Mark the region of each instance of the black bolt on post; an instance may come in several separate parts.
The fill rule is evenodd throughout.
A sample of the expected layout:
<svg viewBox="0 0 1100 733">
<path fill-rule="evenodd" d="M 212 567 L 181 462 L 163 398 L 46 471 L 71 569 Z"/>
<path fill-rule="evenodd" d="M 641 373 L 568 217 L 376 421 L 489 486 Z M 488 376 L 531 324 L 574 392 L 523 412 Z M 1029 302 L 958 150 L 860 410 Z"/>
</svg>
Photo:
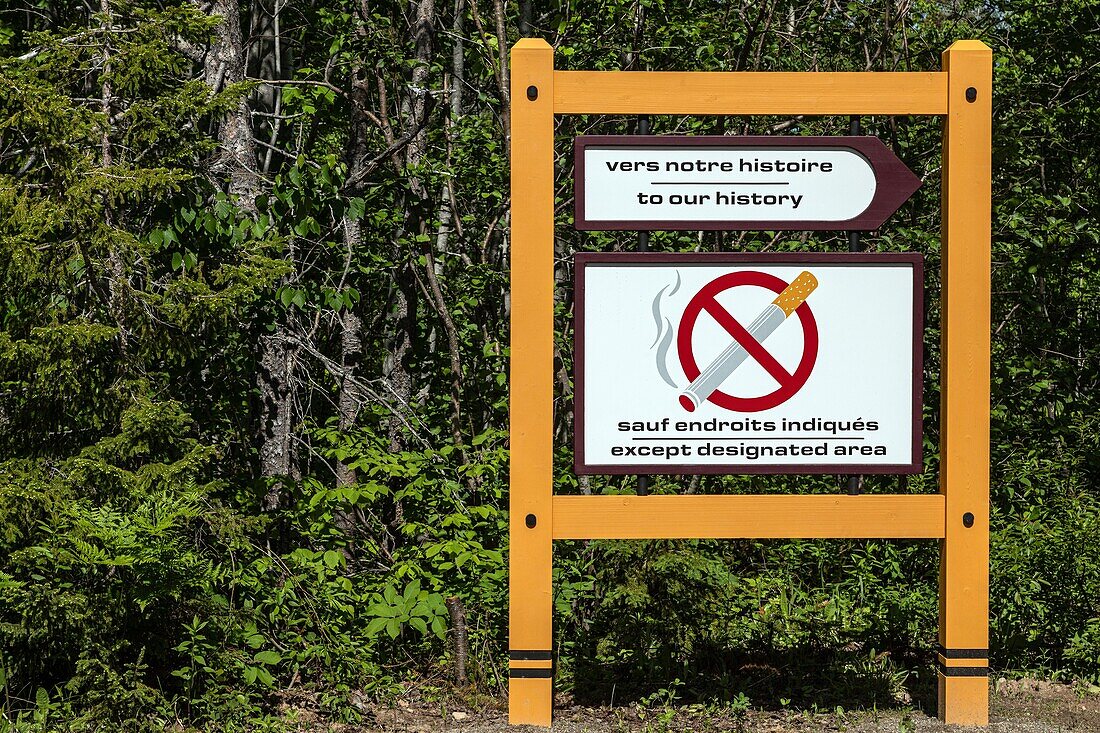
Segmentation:
<svg viewBox="0 0 1100 733">
<path fill-rule="evenodd" d="M 650 123 L 648 115 L 643 115 L 638 118 L 636 130 L 637 134 L 642 135 L 648 135 L 650 130 Z M 638 231 L 637 251 L 642 252 L 648 251 L 649 247 L 649 239 L 650 233 L 647 231 Z M 648 495 L 649 479 L 648 475 L 638 475 L 637 495 L 642 496 Z"/>
<path fill-rule="evenodd" d="M 849 475 L 847 482 L 848 495 L 859 495 L 862 491 L 862 476 L 856 475 Z M 848 231 L 849 252 L 858 252 L 862 251 L 862 245 L 859 231 Z M 850 118 L 850 136 L 857 136 L 861 134 L 860 123 L 860 119 L 857 115 Z"/>
</svg>

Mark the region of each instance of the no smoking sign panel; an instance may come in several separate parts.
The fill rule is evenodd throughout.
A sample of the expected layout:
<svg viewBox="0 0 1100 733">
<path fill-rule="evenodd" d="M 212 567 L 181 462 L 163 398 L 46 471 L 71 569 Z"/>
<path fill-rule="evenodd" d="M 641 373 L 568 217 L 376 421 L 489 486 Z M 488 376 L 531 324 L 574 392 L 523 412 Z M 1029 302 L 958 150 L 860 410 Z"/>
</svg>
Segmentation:
<svg viewBox="0 0 1100 733">
<path fill-rule="evenodd" d="M 577 473 L 915 473 L 921 470 L 921 338 L 923 323 L 923 272 L 920 254 L 666 254 L 587 253 L 576 255 L 575 466 Z"/>
</svg>

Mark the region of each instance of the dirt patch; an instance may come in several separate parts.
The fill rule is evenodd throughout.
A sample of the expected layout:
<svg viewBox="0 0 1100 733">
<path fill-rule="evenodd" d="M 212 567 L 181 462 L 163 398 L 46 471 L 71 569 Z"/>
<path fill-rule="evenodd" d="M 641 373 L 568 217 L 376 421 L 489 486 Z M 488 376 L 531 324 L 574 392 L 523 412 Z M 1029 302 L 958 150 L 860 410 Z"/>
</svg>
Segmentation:
<svg viewBox="0 0 1100 733">
<path fill-rule="evenodd" d="M 1034 720 L 1053 727 L 1045 730 L 1088 731 L 1100 731 L 1100 686 L 1078 684 L 1070 685 L 1038 680 L 1000 680 L 995 681 L 991 697 L 993 715 L 1007 720 L 1022 721 Z"/>
<path fill-rule="evenodd" d="M 725 733 L 943 733 L 966 730 L 940 724 L 935 718 L 917 710 L 895 709 L 880 711 L 745 710 L 698 705 L 649 709 L 636 705 L 614 708 L 571 705 L 565 701 L 556 708 L 552 733 L 678 733 L 682 731 Z M 1042 681 L 997 679 L 992 685 L 990 733 L 1100 733 L 1100 688 L 1084 685 L 1069 685 Z M 508 726 L 504 700 L 490 698 L 463 704 L 422 701 L 415 694 L 389 705 L 371 705 L 368 725 L 328 729 L 345 733 L 520 733 L 541 733 L 546 729 Z"/>
</svg>

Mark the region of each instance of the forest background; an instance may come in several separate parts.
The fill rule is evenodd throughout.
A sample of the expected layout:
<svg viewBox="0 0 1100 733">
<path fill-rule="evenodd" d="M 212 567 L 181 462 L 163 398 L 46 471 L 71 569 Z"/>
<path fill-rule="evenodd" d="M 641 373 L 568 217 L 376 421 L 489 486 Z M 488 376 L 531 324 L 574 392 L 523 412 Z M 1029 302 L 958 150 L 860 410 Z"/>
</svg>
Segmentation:
<svg viewBox="0 0 1100 733">
<path fill-rule="evenodd" d="M 599 0 L 542 3 L 477 0 L 3 0 L 0 24 L 0 729 L 161 730 L 174 721 L 219 730 L 272 723 L 290 696 L 332 720 L 360 720 L 366 701 L 410 683 L 443 694 L 503 694 L 506 678 L 509 45 L 523 35 L 549 40 L 559 68 L 654 70 L 939 70 L 940 52 L 956 39 L 979 38 L 994 48 L 992 662 L 996 670 L 1100 682 L 1100 220 L 1100 5 L 1094 0 L 889 0 L 882 2 Z M 889 705 L 931 684 L 938 564 L 935 542 L 836 541 L 559 542 L 555 556 L 558 689 L 592 702 L 653 696 L 759 705 L 827 706 L 841 694 L 861 705 Z M 909 480 L 869 476 L 866 492 L 937 490 L 940 122 L 935 118 L 864 117 L 863 131 L 881 137 L 925 182 L 916 196 L 865 244 L 869 250 L 925 253 L 929 307 L 925 337 L 925 473 Z M 634 133 L 636 118 L 587 116 L 558 121 L 556 492 L 634 492 L 632 478 L 576 479 L 571 466 L 571 253 L 635 248 L 634 235 L 573 231 L 570 138 L 579 133 Z M 683 233 L 654 233 L 653 250 L 826 251 L 847 249 L 842 233 Z M 660 134 L 845 134 L 847 118 L 653 117 Z M 654 480 L 652 492 L 839 492 L 844 478 L 667 477 Z"/>
</svg>

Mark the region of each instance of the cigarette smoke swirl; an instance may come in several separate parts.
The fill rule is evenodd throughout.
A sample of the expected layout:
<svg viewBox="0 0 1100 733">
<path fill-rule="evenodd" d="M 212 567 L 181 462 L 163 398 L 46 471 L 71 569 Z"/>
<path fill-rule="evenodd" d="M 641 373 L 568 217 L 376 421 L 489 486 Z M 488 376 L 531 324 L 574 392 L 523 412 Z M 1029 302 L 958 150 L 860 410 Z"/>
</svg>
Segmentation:
<svg viewBox="0 0 1100 733">
<path fill-rule="evenodd" d="M 667 329 L 657 351 L 656 360 L 656 365 L 658 372 L 664 381 L 670 386 L 676 388 L 677 386 L 667 369 L 666 359 L 667 353 L 672 342 L 674 331 L 666 318 L 664 322 Z"/>
<path fill-rule="evenodd" d="M 663 293 L 671 286 L 667 285 L 659 291 L 653 300 L 651 307 L 652 313 L 657 330 L 657 334 L 650 348 L 657 344 L 664 332 L 664 327 L 662 319 L 660 303 Z M 676 274 L 676 281 L 668 295 L 671 296 L 677 292 L 681 283 L 680 275 L 678 271 Z M 666 318 L 665 323 L 668 323 Z"/>
<path fill-rule="evenodd" d="M 661 307 L 662 297 L 669 297 L 673 295 L 679 290 L 681 283 L 680 273 L 677 271 L 675 284 L 667 285 L 658 292 L 651 304 L 651 309 L 657 330 L 657 334 L 650 348 L 657 346 L 657 351 L 655 359 L 657 371 L 663 380 L 670 386 L 676 388 L 677 386 L 667 369 L 667 354 L 673 339 L 674 331 L 668 319 L 663 317 Z M 669 291 L 666 296 L 665 290 Z"/>
</svg>

